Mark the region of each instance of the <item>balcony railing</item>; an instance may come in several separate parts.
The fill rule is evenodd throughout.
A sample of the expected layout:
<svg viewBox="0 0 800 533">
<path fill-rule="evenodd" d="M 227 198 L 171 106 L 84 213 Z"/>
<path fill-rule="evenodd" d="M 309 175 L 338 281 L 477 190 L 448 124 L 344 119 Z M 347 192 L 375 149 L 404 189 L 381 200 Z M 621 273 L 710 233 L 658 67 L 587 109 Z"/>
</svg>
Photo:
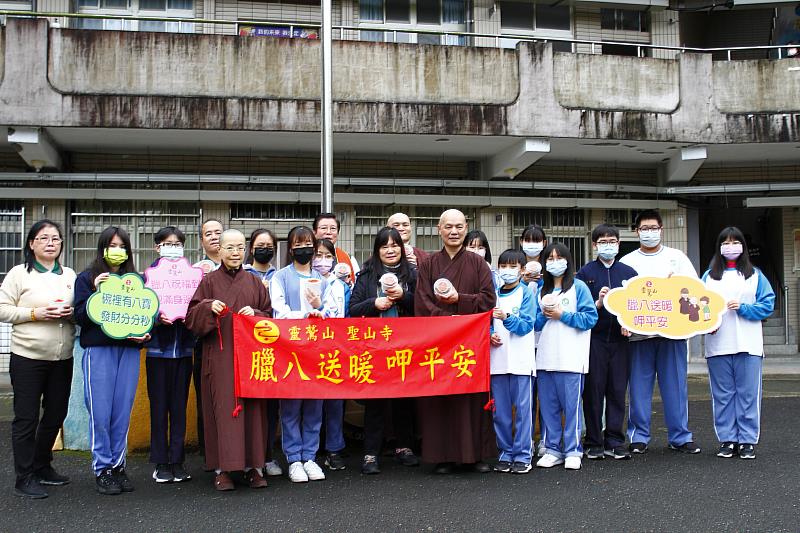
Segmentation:
<svg viewBox="0 0 800 533">
<path fill-rule="evenodd" d="M 617 41 L 534 37 L 530 35 L 510 33 L 489 33 L 450 31 L 411 28 L 395 29 L 375 25 L 362 24 L 355 26 L 338 25 L 332 27 L 333 39 L 346 40 L 359 40 L 348 38 L 345 33 L 360 34 L 360 32 L 381 33 L 391 35 L 392 39 L 385 42 L 398 42 L 397 35 L 408 34 L 438 36 L 443 38 L 445 42 L 459 41 L 467 44 L 476 40 L 482 40 L 481 47 L 490 43 L 499 48 L 505 40 L 567 44 L 572 52 L 579 52 L 578 46 L 582 46 L 594 55 L 605 45 L 621 46 L 636 50 L 636 57 L 646 57 L 654 51 L 663 51 L 679 53 L 700 53 L 723 54 L 727 60 L 731 60 L 734 52 L 762 52 L 771 59 L 781 59 L 791 57 L 800 57 L 800 45 L 796 44 L 723 47 L 713 47 L 707 48 L 624 42 Z M 295 38 L 297 29 L 320 31 L 320 24 L 284 21 L 242 20 L 121 15 L 117 14 L 103 14 L 0 10 L 0 21 L 4 23 L 6 17 L 61 19 L 94 19 L 134 21 L 151 21 L 201 25 L 254 26 L 287 29 L 285 38 Z"/>
</svg>

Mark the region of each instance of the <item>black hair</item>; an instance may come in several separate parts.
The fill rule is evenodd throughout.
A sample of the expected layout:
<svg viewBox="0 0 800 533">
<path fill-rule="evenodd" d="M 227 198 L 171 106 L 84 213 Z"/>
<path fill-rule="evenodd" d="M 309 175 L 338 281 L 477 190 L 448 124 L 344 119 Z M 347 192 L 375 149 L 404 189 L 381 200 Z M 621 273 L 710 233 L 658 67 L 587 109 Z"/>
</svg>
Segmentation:
<svg viewBox="0 0 800 533">
<path fill-rule="evenodd" d="M 295 226 L 290 231 L 287 237 L 287 246 L 290 256 L 293 257 L 292 248 L 293 244 L 300 241 L 311 240 L 312 246 L 315 252 L 317 247 L 317 240 L 312 229 L 305 226 Z"/>
<path fill-rule="evenodd" d="M 736 261 L 736 268 L 746 279 L 752 276 L 755 270 L 750 260 L 748 248 L 746 240 L 743 234 L 739 228 L 732 226 L 728 226 L 721 231 L 718 237 L 715 251 L 710 263 L 709 270 L 710 268 L 709 276 L 713 279 L 720 280 L 726 267 L 727 260 L 721 255 L 720 247 L 729 237 L 742 243 L 742 253 Z"/>
<path fill-rule="evenodd" d="M 327 250 L 333 255 L 334 259 L 334 265 L 336 261 L 336 255 L 335 246 L 331 240 L 327 239 L 319 239 L 315 248 L 315 253 L 320 245 L 324 246 L 326 250 Z"/>
<path fill-rule="evenodd" d="M 481 246 L 485 247 L 485 253 L 484 258 L 490 265 L 492 261 L 490 245 L 486 236 L 485 233 L 480 230 L 472 230 L 467 233 L 464 240 L 464 246 L 465 248 L 471 244 L 473 240 L 478 240 Z"/>
<path fill-rule="evenodd" d="M 400 260 L 396 274 L 401 282 L 408 282 L 412 279 L 411 266 L 407 259 L 403 242 L 399 233 L 394 227 L 384 227 L 379 230 L 375 237 L 372 256 L 364 262 L 364 271 L 373 270 L 379 274 L 386 270 L 380 259 L 380 248 L 388 243 L 390 240 L 400 248 Z"/>
<path fill-rule="evenodd" d="M 340 228 L 340 223 L 335 214 L 333 213 L 319 213 L 314 219 L 312 224 L 312 228 L 314 232 L 316 232 L 319 222 L 324 219 L 334 219 L 337 227 L 337 232 Z"/>
<path fill-rule="evenodd" d="M 168 226 L 159 230 L 154 236 L 154 243 L 158 245 L 165 241 L 169 237 L 174 235 L 178 238 L 181 244 L 185 244 L 185 235 L 180 229 L 175 226 Z"/>
<path fill-rule="evenodd" d="M 48 219 L 42 219 L 32 225 L 27 235 L 23 248 L 24 263 L 27 270 L 29 272 L 33 269 L 34 263 L 36 260 L 35 255 L 31 247 L 31 243 L 42 229 L 49 227 L 55 228 L 60 238 L 62 239 L 58 255 L 56 257 L 56 261 L 60 258 L 63 248 L 64 243 L 62 231 L 60 225 L 53 221 Z"/>
<path fill-rule="evenodd" d="M 568 291 L 573 286 L 575 273 L 573 257 L 568 247 L 562 243 L 558 242 L 554 242 L 544 249 L 540 258 L 543 265 L 546 265 L 547 260 L 551 255 L 554 250 L 559 257 L 567 260 L 567 268 L 562 279 L 561 293 Z M 544 268 L 542 272 L 543 280 L 542 295 L 552 293 L 554 288 L 554 277 Z"/>
<path fill-rule="evenodd" d="M 498 259 L 498 269 L 500 264 L 513 264 L 517 263 L 522 267 L 524 267 L 527 261 L 527 257 L 524 252 L 517 249 L 507 249 L 501 253 Z"/>
<path fill-rule="evenodd" d="M 526 227 L 523 231 L 520 237 L 520 247 L 522 242 L 542 242 L 547 241 L 546 235 L 542 227 L 538 225 L 533 224 Z"/>
<path fill-rule="evenodd" d="M 252 232 L 249 238 L 248 252 L 246 259 L 246 263 L 253 264 L 254 260 L 253 249 L 254 251 L 253 245 L 256 239 L 260 236 L 264 234 L 269 235 L 272 241 L 274 250 L 277 243 L 276 237 L 274 233 L 270 230 L 263 228 L 258 228 Z"/>
<path fill-rule="evenodd" d="M 202 221 L 202 222 L 199 229 L 200 229 L 200 237 L 202 241 L 203 231 L 203 227 L 207 224 L 211 222 L 215 222 L 219 224 L 222 228 L 224 232 L 224 225 L 220 219 L 211 217 L 213 218 L 208 218 Z"/>
<path fill-rule="evenodd" d="M 645 210 L 638 213 L 635 219 L 633 227 L 634 230 L 638 229 L 639 226 L 642 220 L 646 220 L 653 219 L 657 221 L 659 226 L 663 226 L 662 218 L 658 211 L 654 210 Z"/>
<path fill-rule="evenodd" d="M 128 255 L 127 259 L 119 267 L 118 274 L 122 275 L 127 273 L 136 272 L 133 256 L 130 237 L 127 231 L 123 228 L 115 226 L 109 226 L 102 231 L 98 237 L 98 241 L 96 257 L 88 267 L 91 272 L 93 278 L 103 273 L 110 272 L 110 268 L 104 258 L 104 253 L 106 249 L 115 236 L 119 236 Z"/>
<path fill-rule="evenodd" d="M 592 242 L 595 243 L 602 237 L 613 237 L 619 240 L 620 236 L 618 229 L 616 227 L 606 224 L 600 224 L 592 231 L 591 238 Z"/>
</svg>

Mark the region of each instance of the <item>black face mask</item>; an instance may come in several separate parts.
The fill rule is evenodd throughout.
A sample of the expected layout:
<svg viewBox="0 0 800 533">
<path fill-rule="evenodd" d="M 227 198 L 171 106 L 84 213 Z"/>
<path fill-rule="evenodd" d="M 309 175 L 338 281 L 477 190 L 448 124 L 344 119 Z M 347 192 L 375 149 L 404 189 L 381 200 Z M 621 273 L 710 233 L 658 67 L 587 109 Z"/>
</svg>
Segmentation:
<svg viewBox="0 0 800 533">
<path fill-rule="evenodd" d="M 270 262 L 274 255 L 274 249 L 270 248 L 255 248 L 253 252 L 253 256 L 256 262 L 263 264 L 266 264 Z"/>
<path fill-rule="evenodd" d="M 314 247 L 303 247 L 301 248 L 296 248 L 292 250 L 292 256 L 294 260 L 298 263 L 302 265 L 306 265 L 310 263 L 313 257 L 314 253 Z"/>
</svg>

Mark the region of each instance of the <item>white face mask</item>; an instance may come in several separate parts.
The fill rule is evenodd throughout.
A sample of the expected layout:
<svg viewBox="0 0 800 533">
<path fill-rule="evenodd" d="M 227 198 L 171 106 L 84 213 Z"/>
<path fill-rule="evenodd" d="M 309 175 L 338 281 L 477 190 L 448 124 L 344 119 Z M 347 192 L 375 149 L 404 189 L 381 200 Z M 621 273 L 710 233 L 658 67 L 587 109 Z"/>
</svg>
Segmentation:
<svg viewBox="0 0 800 533">
<path fill-rule="evenodd" d="M 501 268 L 497 271 L 499 276 L 504 283 L 509 285 L 515 283 L 519 279 L 520 275 L 520 268 Z"/>
<path fill-rule="evenodd" d="M 527 242 L 523 242 L 521 246 L 523 251 L 527 257 L 537 257 L 542 251 L 544 247 L 543 242 L 537 243 Z"/>
<path fill-rule="evenodd" d="M 555 277 L 559 277 L 563 275 L 567 268 L 567 260 L 562 258 L 546 262 L 546 269 L 551 275 Z"/>
<path fill-rule="evenodd" d="M 159 253 L 160 257 L 165 258 L 172 259 L 176 259 L 180 258 L 184 256 L 184 250 L 183 246 L 167 246 L 161 245 L 159 248 Z"/>
<path fill-rule="evenodd" d="M 612 244 L 604 243 L 597 245 L 598 256 L 602 259 L 608 261 L 614 259 L 617 255 L 619 251 L 619 244 Z"/>
<path fill-rule="evenodd" d="M 472 248 L 468 247 L 467 250 L 478 255 L 483 258 L 485 258 L 486 250 L 482 248 Z"/>
<path fill-rule="evenodd" d="M 639 232 L 639 239 L 641 244 L 648 248 L 654 248 L 660 244 L 661 238 L 661 230 L 646 230 Z"/>
</svg>

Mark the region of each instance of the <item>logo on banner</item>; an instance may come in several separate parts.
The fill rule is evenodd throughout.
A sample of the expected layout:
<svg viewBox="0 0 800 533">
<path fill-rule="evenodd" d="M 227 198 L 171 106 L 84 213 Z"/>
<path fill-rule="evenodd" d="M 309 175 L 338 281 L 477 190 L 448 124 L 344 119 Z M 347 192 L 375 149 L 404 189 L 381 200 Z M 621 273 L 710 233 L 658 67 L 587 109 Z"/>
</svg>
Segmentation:
<svg viewBox="0 0 800 533">
<path fill-rule="evenodd" d="M 276 342 L 280 336 L 280 329 L 275 323 L 269 320 L 261 320 L 254 325 L 253 330 L 253 337 L 259 342 L 267 345 Z"/>
</svg>

